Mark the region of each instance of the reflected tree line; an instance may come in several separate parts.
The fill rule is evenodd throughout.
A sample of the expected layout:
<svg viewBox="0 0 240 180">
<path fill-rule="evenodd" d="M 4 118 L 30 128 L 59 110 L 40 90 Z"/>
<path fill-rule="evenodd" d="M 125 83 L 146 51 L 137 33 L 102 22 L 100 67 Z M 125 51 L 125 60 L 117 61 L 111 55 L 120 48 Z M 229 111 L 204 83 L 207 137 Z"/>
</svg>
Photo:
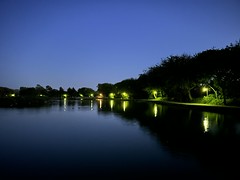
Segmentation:
<svg viewBox="0 0 240 180">
<path fill-rule="evenodd" d="M 142 130 L 156 139 L 168 152 L 172 151 L 185 154 L 186 153 L 192 155 L 197 158 L 204 168 L 209 169 L 214 175 L 218 175 L 221 179 L 223 174 L 227 176 L 226 172 L 239 173 L 238 166 L 231 162 L 239 162 L 240 138 L 239 113 L 223 112 L 217 113 L 213 112 L 209 112 L 188 108 L 165 105 L 155 102 L 135 101 L 112 99 L 108 99 L 100 98 L 96 100 L 70 100 L 66 98 L 62 101 L 58 101 L 62 111 L 89 111 L 96 110 L 99 115 L 104 116 L 113 116 L 120 117 L 121 120 L 128 125 L 138 125 Z"/>
<path fill-rule="evenodd" d="M 240 56 L 240 40 L 234 44 L 231 44 L 222 49 L 217 49 L 213 48 L 196 54 L 192 56 L 185 54 L 177 56 L 170 56 L 161 60 L 161 63 L 147 69 L 137 78 L 130 78 L 114 84 L 108 83 L 97 84 L 97 91 L 87 87 L 82 87 L 77 90 L 73 87 L 65 90 L 61 87 L 58 89 L 54 89 L 48 85 L 44 87 L 38 84 L 34 87 L 21 87 L 17 90 L 4 87 L 0 87 L 0 96 L 1 100 L 0 105 L 10 105 L 14 106 L 16 103 L 24 105 L 42 104 L 46 103 L 49 98 L 95 98 L 126 99 L 150 99 L 197 103 L 214 104 L 240 105 L 240 72 L 238 67 Z"/>
<path fill-rule="evenodd" d="M 126 121 L 126 123 L 132 124 L 137 123 L 142 129 L 156 138 L 161 144 L 175 152 L 183 153 L 187 152 L 197 157 L 204 166 L 213 172 L 215 171 L 219 173 L 220 178 L 222 174 L 219 172 L 228 172 L 234 173 L 238 172 L 237 167 L 230 161 L 239 162 L 239 152 L 240 148 L 239 144 L 240 140 L 239 125 L 239 113 L 221 113 L 207 112 L 185 108 L 167 106 L 152 102 L 147 103 L 143 102 L 127 101 L 127 105 L 124 106 L 123 101 L 109 100 L 110 101 L 98 100 L 98 112 L 101 114 L 109 114 L 113 113 L 117 116 L 123 117 L 122 120 Z"/>
</svg>

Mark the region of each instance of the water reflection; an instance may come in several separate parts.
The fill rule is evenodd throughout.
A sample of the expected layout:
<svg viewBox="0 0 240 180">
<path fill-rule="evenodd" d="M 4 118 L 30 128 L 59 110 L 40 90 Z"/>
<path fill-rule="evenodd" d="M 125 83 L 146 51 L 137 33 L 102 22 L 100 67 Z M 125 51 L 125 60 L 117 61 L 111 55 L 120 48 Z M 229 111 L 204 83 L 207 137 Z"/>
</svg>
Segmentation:
<svg viewBox="0 0 240 180">
<path fill-rule="evenodd" d="M 157 117 L 158 109 L 157 104 L 154 104 L 153 113 L 154 111 L 154 117 Z"/>
<path fill-rule="evenodd" d="M 157 179 L 164 179 L 162 174 L 172 175 L 172 172 L 182 175 L 187 172 L 194 175 L 192 179 L 207 177 L 211 175 L 217 179 L 223 176 L 238 172 L 238 167 L 234 164 L 240 162 L 240 130 L 239 115 L 234 114 L 206 112 L 194 109 L 183 108 L 163 105 L 153 102 L 110 100 L 77 100 L 63 99 L 53 104 L 53 110 L 57 109 L 57 114 L 55 111 L 46 113 L 39 108 L 39 112 L 36 116 L 36 112 L 31 109 L 25 110 L 21 109 L 16 111 L 12 109 L 15 113 L 9 113 L 8 116 L 13 115 L 12 118 L 6 119 L 2 116 L 1 132 L 0 141 L 2 145 L 0 156 L 1 157 L 0 168 L 4 171 L 9 158 L 18 163 L 25 162 L 30 162 L 26 169 L 31 169 L 32 164 L 36 163 L 35 167 L 37 172 L 43 171 L 49 174 L 52 167 L 56 167 L 55 172 L 62 173 L 65 168 L 69 170 L 69 174 L 73 176 L 85 172 L 89 175 L 97 172 L 96 176 L 100 174 L 117 172 L 125 179 L 124 175 L 135 170 L 131 175 L 142 178 L 142 174 L 146 175 L 143 179 L 154 179 L 150 175 L 159 177 Z M 19 152 L 10 153 L 14 149 L 18 149 Z M 20 112 L 27 116 L 21 116 Z M 9 174 L 6 170 L 4 174 Z M 10 168 L 11 163 L 7 164 Z M 193 171 L 185 171 L 189 169 Z M 32 121 L 33 118 L 38 117 Z"/>
<path fill-rule="evenodd" d="M 230 160 L 237 162 L 240 158 L 239 151 L 240 153 L 239 115 L 235 114 L 207 112 L 185 108 L 167 106 L 155 103 L 150 103 L 126 101 L 120 101 L 108 102 L 102 101 L 102 110 L 98 113 L 115 113 L 116 116 L 121 116 L 124 121 L 136 123 L 145 131 L 146 131 L 158 140 L 161 145 L 163 145 L 175 154 L 184 153 L 190 154 L 198 158 L 200 162 L 204 165 L 204 168 L 209 169 L 209 171 L 215 171 L 222 175 L 228 171 L 234 173 L 237 168 L 233 165 L 226 165 L 225 162 L 232 164 Z"/>
<path fill-rule="evenodd" d="M 149 105 L 149 108 L 153 109 L 152 110 L 152 116 L 156 117 L 155 118 L 159 116 L 164 116 L 164 111 L 163 107 L 165 107 L 159 104 L 155 103 L 152 104 L 151 102 Z"/>
<path fill-rule="evenodd" d="M 112 112 L 114 105 L 114 100 L 111 100 L 109 101 L 111 110 Z"/>
<path fill-rule="evenodd" d="M 97 113 L 99 117 L 107 115 L 118 117 L 129 126 L 139 126 L 143 132 L 155 139 L 167 152 L 171 152 L 173 156 L 180 157 L 184 155 L 196 158 L 204 169 L 204 171 L 210 171 L 215 172 L 221 176 L 226 173 L 226 169 L 229 172 L 234 173 L 236 169 L 232 162 L 238 163 L 240 160 L 240 129 L 239 114 L 237 114 L 206 112 L 194 109 L 183 108 L 163 105 L 153 102 L 128 101 L 114 100 L 108 100 L 100 99 L 95 101 L 91 100 L 79 100 L 71 101 L 67 99 L 59 103 L 61 111 L 83 111 L 81 110 L 88 111 L 92 114 Z"/>
<path fill-rule="evenodd" d="M 208 112 L 202 112 L 202 120 L 203 132 L 206 133 L 206 132 L 211 133 L 216 133 L 220 130 L 222 125 L 224 122 L 224 115 L 216 113 Z"/>
<path fill-rule="evenodd" d="M 204 132 L 207 132 L 209 127 L 209 120 L 207 115 L 205 118 L 204 116 L 203 122 Z"/>
<path fill-rule="evenodd" d="M 129 102 L 129 101 L 122 101 L 122 108 L 125 113 L 127 106 L 128 108 Z"/>
<path fill-rule="evenodd" d="M 64 99 L 57 101 L 56 101 L 52 103 L 53 105 L 58 104 L 55 102 L 58 102 L 59 110 L 62 111 L 72 111 L 77 109 L 80 110 L 89 110 L 93 111 L 94 110 L 95 102 L 94 100 L 90 100 L 76 99 L 72 99 L 64 98 Z"/>
<path fill-rule="evenodd" d="M 102 109 L 102 102 L 103 100 L 102 99 L 98 99 L 99 104 L 98 105 L 99 109 Z"/>
<path fill-rule="evenodd" d="M 67 100 L 68 99 L 64 98 L 63 103 L 63 110 L 66 111 L 67 107 Z"/>
<path fill-rule="evenodd" d="M 90 109 L 93 110 L 93 100 L 90 100 Z"/>
<path fill-rule="evenodd" d="M 128 101 L 114 100 L 108 100 L 98 99 L 97 101 L 91 100 L 69 100 L 65 98 L 63 101 L 59 101 L 59 107 L 64 111 L 78 109 L 86 109 L 94 111 L 95 106 L 98 113 L 113 113 L 117 116 L 123 117 L 125 121 L 137 121 L 138 124 L 151 133 L 156 135 L 161 140 L 166 137 L 168 144 L 173 141 L 171 140 L 181 139 L 181 141 L 186 141 L 194 138 L 199 139 L 203 134 L 207 134 L 209 136 L 216 136 L 224 134 L 225 138 L 229 133 L 234 134 L 239 134 L 239 122 L 236 123 L 239 117 L 235 115 L 231 114 L 223 114 L 211 112 L 198 111 L 186 108 L 181 108 L 171 107 L 163 105 L 156 103 L 152 103 Z"/>
</svg>

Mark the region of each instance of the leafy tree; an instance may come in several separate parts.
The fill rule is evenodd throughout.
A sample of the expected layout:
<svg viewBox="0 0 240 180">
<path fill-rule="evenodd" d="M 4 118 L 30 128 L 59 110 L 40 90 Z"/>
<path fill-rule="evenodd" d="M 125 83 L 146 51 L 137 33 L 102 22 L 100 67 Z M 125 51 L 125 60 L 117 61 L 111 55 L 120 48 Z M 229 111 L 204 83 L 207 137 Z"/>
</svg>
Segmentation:
<svg viewBox="0 0 240 180">
<path fill-rule="evenodd" d="M 117 97 L 121 97 L 123 92 L 127 93 L 129 97 L 134 97 L 135 95 L 138 91 L 138 87 L 137 80 L 132 78 L 128 79 L 122 81 L 115 84 L 114 84 L 117 96 Z"/>
<path fill-rule="evenodd" d="M 90 97 L 90 96 L 95 94 L 95 91 L 93 89 L 85 87 L 80 88 L 78 89 L 78 93 L 84 96 L 85 97 Z"/>
<path fill-rule="evenodd" d="M 36 89 L 33 87 L 20 87 L 19 96 L 28 97 L 30 96 L 33 97 L 38 95 Z"/>
<path fill-rule="evenodd" d="M 196 77 L 194 71 L 193 60 L 191 56 L 183 54 L 184 55 L 178 56 L 171 56 L 167 58 L 168 59 L 162 61 L 162 64 L 158 67 L 159 77 L 160 75 L 159 80 L 161 77 L 161 86 L 164 91 L 168 96 L 173 98 L 176 100 L 185 101 L 192 100 L 191 90 L 195 87 L 196 87 Z"/>
<path fill-rule="evenodd" d="M 38 96 L 41 95 L 47 95 L 47 91 L 44 87 L 39 84 L 37 84 L 35 88 L 36 92 Z"/>
<path fill-rule="evenodd" d="M 218 98 L 217 94 L 219 94 L 223 97 L 224 101 L 224 104 L 226 104 L 226 99 L 229 97 L 237 97 L 239 93 L 240 89 L 240 77 L 238 67 L 238 61 L 240 58 L 240 47 L 238 42 L 236 45 L 227 46 L 226 48 L 220 50 L 212 49 L 204 51 L 196 55 L 198 66 L 202 71 L 200 72 L 199 73 L 201 77 L 202 82 L 207 86 L 208 86 L 213 90 L 214 90 L 216 98 Z"/>
<path fill-rule="evenodd" d="M 63 88 L 61 86 L 59 89 L 59 93 L 60 97 L 64 96 L 62 95 L 65 94 L 65 92 Z"/>
<path fill-rule="evenodd" d="M 15 93 L 16 92 L 12 89 L 5 87 L 0 87 L 0 97 L 5 97 L 10 95 L 11 94 Z"/>
<path fill-rule="evenodd" d="M 97 86 L 98 90 L 97 88 L 98 93 L 101 93 L 103 96 L 108 97 L 109 94 L 113 92 L 115 92 L 115 88 L 113 84 L 109 83 L 101 83 L 103 84 L 98 84 Z"/>
<path fill-rule="evenodd" d="M 69 87 L 67 90 L 67 93 L 69 97 L 74 98 L 72 97 L 77 97 L 78 95 L 78 94 L 74 87 L 72 88 Z"/>
</svg>

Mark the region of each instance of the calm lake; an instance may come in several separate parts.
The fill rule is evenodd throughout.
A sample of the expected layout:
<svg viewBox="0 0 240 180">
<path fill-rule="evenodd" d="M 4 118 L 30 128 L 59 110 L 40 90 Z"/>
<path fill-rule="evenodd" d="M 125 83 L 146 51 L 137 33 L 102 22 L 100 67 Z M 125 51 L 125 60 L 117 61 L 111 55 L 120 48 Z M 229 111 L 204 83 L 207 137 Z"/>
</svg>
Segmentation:
<svg viewBox="0 0 240 180">
<path fill-rule="evenodd" d="M 46 107 L 32 108 L 0 108 L 0 179 L 101 179 L 165 179 L 175 177 L 189 179 L 231 179 L 231 177 L 239 176 L 240 166 L 240 113 L 222 113 L 206 112 L 195 109 L 190 109 L 157 104 L 153 102 L 118 101 L 110 100 L 74 100 L 70 101 L 66 100 L 54 101 L 52 105 Z"/>
</svg>

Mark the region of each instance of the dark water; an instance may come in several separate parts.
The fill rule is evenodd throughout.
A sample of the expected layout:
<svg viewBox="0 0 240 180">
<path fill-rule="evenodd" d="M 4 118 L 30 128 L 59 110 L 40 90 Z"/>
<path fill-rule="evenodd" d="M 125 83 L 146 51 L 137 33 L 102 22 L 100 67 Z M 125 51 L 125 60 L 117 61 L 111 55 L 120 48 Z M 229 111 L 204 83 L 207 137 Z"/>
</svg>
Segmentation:
<svg viewBox="0 0 240 180">
<path fill-rule="evenodd" d="M 112 101 L 105 101 L 101 100 L 95 101 L 88 100 L 84 101 L 79 100 L 73 101 L 55 101 L 51 107 L 13 109 L 0 108 L 0 179 L 126 179 L 161 179 L 178 178 L 191 179 L 237 179 L 240 173 L 240 113 L 233 114 L 206 112 L 191 109 L 170 107 L 150 102 Z"/>
</svg>

